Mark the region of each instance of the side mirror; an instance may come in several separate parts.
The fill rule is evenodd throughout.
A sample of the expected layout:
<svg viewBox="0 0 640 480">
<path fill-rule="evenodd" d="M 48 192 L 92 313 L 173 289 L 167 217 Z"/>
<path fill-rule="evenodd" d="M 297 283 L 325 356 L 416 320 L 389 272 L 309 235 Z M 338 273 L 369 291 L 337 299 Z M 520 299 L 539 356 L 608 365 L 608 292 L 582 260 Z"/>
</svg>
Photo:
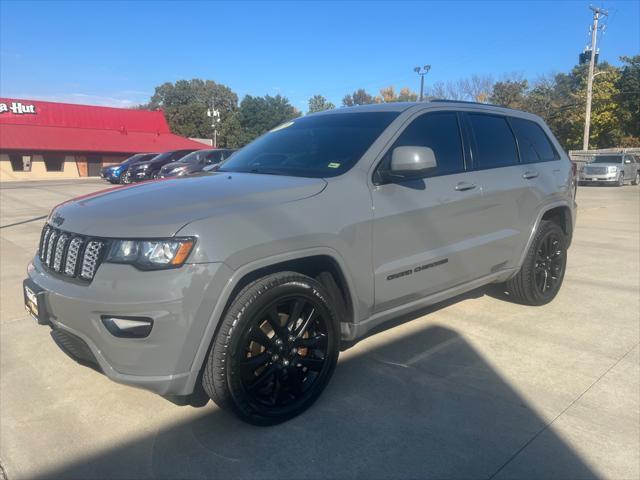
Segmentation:
<svg viewBox="0 0 640 480">
<path fill-rule="evenodd" d="M 630 159 L 625 159 L 624 162 L 626 164 L 630 164 L 632 163 Z"/>
<path fill-rule="evenodd" d="M 437 167 L 437 162 L 433 151 L 430 147 L 408 146 L 401 146 L 393 149 L 391 158 L 390 167 L 388 170 L 380 172 L 383 180 L 394 181 L 424 177 L 427 172 Z"/>
</svg>

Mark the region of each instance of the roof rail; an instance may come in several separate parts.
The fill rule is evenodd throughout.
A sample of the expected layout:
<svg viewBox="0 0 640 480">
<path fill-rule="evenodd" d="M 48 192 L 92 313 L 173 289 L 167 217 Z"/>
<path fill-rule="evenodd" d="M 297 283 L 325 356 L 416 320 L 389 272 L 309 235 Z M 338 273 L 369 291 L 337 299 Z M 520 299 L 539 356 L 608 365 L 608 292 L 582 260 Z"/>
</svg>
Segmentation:
<svg viewBox="0 0 640 480">
<path fill-rule="evenodd" d="M 430 99 L 429 102 L 456 103 L 473 104 L 477 105 L 498 106 L 498 105 L 473 101 L 458 100 L 446 99 Z"/>
</svg>

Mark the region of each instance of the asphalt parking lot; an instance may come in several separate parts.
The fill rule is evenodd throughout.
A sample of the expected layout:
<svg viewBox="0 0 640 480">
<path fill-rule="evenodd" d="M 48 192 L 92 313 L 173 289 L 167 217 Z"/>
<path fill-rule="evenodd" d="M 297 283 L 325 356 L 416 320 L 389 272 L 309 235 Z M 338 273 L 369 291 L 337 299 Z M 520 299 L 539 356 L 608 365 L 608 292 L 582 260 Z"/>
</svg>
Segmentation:
<svg viewBox="0 0 640 480">
<path fill-rule="evenodd" d="M 23 309 L 21 287 L 27 265 L 35 250 L 44 219 L 51 207 L 69 198 L 106 187 L 98 180 L 4 183 L 0 187 L 0 461 L 9 480 L 37 478 L 452 478 L 587 478 L 640 479 L 640 187 L 580 187 L 578 222 L 563 288 L 555 301 L 545 307 L 526 307 L 509 303 L 493 288 L 482 289 L 402 320 L 342 353 L 338 369 L 326 392 L 309 412 L 281 426 L 267 428 L 249 427 L 210 404 L 203 408 L 178 407 L 151 393 L 115 384 L 90 369 L 77 365 L 56 347 L 46 327 L 36 325 Z"/>
</svg>

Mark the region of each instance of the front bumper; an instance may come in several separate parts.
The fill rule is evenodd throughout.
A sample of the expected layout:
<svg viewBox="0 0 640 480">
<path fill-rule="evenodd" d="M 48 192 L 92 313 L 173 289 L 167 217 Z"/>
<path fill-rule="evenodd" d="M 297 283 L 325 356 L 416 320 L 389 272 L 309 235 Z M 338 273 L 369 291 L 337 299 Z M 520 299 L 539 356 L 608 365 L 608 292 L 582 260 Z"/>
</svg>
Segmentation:
<svg viewBox="0 0 640 480">
<path fill-rule="evenodd" d="M 579 178 L 579 181 L 585 183 L 617 183 L 619 176 L 618 172 L 613 173 L 601 174 L 591 174 L 582 172 Z"/>
<path fill-rule="evenodd" d="M 91 356 L 96 360 L 93 366 L 114 381 L 147 389 L 162 395 L 187 395 L 191 393 L 201 365 L 194 365 L 194 359 L 222 289 L 232 272 L 222 263 L 186 264 L 179 269 L 142 272 L 129 265 L 102 264 L 90 285 L 80 284 L 60 277 L 44 269 L 37 256 L 28 267 L 28 277 L 45 291 L 45 309 L 57 343 L 68 353 L 81 363 L 90 364 Z M 153 328 L 146 338 L 119 338 L 110 333 L 102 322 L 101 316 L 144 317 L 153 319 Z M 60 338 L 80 350 L 83 344 L 87 347 L 82 356 L 71 354 L 69 346 L 61 345 Z"/>
</svg>

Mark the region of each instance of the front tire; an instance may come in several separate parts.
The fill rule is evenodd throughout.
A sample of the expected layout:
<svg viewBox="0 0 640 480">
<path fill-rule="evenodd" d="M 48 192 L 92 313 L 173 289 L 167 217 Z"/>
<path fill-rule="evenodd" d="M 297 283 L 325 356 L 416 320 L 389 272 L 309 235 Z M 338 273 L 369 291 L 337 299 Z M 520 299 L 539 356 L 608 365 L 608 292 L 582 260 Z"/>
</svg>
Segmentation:
<svg viewBox="0 0 640 480">
<path fill-rule="evenodd" d="M 264 277 L 246 286 L 232 302 L 218 330 L 204 370 L 203 387 L 212 400 L 221 407 L 232 411 L 246 422 L 258 425 L 272 425 L 286 421 L 305 411 L 320 395 L 328 383 L 336 366 L 339 349 L 339 327 L 338 318 L 327 291 L 319 282 L 307 276 L 292 272 L 281 272 Z"/>
<path fill-rule="evenodd" d="M 616 186 L 619 187 L 623 187 L 624 185 L 624 173 L 621 173 L 619 176 Z"/>
<path fill-rule="evenodd" d="M 632 180 L 632 185 L 636 185 L 640 184 L 640 172 L 637 172 L 635 176 L 633 182 Z"/>
<path fill-rule="evenodd" d="M 567 257 L 566 246 L 566 237 L 560 226 L 554 222 L 543 220 L 540 225 L 520 270 L 513 278 L 507 281 L 506 285 L 509 296 L 519 303 L 536 306 L 547 304 L 555 298 L 562 284 L 566 268 Z"/>
</svg>

